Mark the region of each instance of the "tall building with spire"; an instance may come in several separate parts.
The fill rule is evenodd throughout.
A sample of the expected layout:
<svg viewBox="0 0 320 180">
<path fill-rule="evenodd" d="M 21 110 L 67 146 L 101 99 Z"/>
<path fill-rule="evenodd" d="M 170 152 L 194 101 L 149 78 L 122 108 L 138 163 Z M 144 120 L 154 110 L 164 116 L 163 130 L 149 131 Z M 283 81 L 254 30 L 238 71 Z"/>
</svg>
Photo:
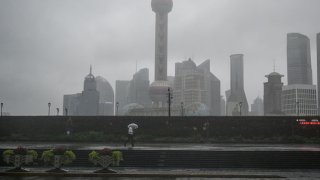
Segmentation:
<svg viewBox="0 0 320 180">
<path fill-rule="evenodd" d="M 90 65 L 90 73 L 85 77 L 83 89 L 82 93 L 68 95 L 64 95 L 63 105 L 64 109 L 64 115 L 81 116 L 95 116 L 99 115 L 99 93 L 97 90 L 97 85 L 96 80 L 93 74 L 92 73 L 92 68 Z"/>
<path fill-rule="evenodd" d="M 90 73 L 85 77 L 84 84 L 84 89 L 82 92 L 80 100 L 79 108 L 78 112 L 80 116 L 97 116 L 99 113 L 99 93 L 97 90 L 97 84 L 94 76 L 92 73 L 92 68 L 90 65 Z"/>
<path fill-rule="evenodd" d="M 155 46 L 155 82 L 152 83 L 149 91 L 151 99 L 152 99 L 153 107 L 158 108 L 162 108 L 167 106 L 167 99 L 166 97 L 168 93 L 168 89 L 171 88 L 169 83 L 167 79 L 167 73 L 168 41 L 168 15 L 171 11 L 173 6 L 173 0 L 152 0 L 151 4 L 152 8 L 156 15 Z"/>
<path fill-rule="evenodd" d="M 312 75 L 311 60 L 310 39 L 306 36 L 302 34 L 296 33 L 291 33 L 287 34 L 287 61 L 288 81 L 288 85 L 297 84 L 305 84 L 312 85 Z"/>
<path fill-rule="evenodd" d="M 227 100 L 227 106 L 226 110 L 227 116 L 232 116 L 241 115 L 245 116 L 248 115 L 249 110 L 248 103 L 244 89 L 244 75 L 243 54 L 234 54 L 230 56 L 231 73 L 230 71 L 230 75 L 231 74 L 230 86 L 231 88 L 229 93 L 228 91 Z"/>
</svg>

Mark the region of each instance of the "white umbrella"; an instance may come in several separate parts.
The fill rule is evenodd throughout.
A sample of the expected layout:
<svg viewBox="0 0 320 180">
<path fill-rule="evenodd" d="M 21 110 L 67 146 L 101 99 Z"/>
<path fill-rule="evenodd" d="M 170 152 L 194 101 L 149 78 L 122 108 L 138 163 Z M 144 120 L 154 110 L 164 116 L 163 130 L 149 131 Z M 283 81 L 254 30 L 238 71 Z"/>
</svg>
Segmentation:
<svg viewBox="0 0 320 180">
<path fill-rule="evenodd" d="M 138 127 L 138 125 L 134 123 L 132 123 L 128 125 L 128 128 L 130 128 L 130 127 L 134 129 L 137 129 Z"/>
</svg>

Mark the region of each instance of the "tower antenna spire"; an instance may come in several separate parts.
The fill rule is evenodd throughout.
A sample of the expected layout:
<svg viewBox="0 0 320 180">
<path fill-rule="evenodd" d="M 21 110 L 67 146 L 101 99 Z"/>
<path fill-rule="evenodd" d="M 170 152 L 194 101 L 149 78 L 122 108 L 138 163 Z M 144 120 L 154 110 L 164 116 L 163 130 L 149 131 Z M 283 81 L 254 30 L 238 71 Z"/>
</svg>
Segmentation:
<svg viewBox="0 0 320 180">
<path fill-rule="evenodd" d="M 276 72 L 276 60 L 274 58 L 273 63 L 273 71 Z"/>
<path fill-rule="evenodd" d="M 90 74 L 92 74 L 92 65 L 90 65 Z"/>
</svg>

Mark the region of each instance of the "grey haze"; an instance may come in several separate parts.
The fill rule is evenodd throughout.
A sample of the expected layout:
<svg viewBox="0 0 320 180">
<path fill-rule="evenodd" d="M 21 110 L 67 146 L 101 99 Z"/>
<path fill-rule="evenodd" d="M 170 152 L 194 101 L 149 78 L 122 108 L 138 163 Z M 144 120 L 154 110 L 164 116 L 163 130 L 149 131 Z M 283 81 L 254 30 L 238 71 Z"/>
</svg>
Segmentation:
<svg viewBox="0 0 320 180">
<path fill-rule="evenodd" d="M 9 112 L 13 115 L 47 115 L 47 102 L 52 102 L 52 111 L 57 107 L 62 108 L 63 95 L 82 91 L 84 78 L 89 72 L 89 65 L 93 64 L 93 74 L 103 76 L 115 87 L 115 80 L 130 80 L 136 69 L 136 60 L 139 69 L 147 67 L 150 71 L 150 83 L 154 79 L 154 30 L 155 16 L 151 9 L 151 0 L 146 0 L 0 0 L 0 101 L 5 103 L 4 110 Z M 221 81 L 221 94 L 230 87 L 230 54 L 244 53 L 244 77 L 245 89 L 249 104 L 259 95 L 263 97 L 263 83 L 267 80 L 264 76 L 273 71 L 273 62 L 276 61 L 276 71 L 282 74 L 287 75 L 286 60 L 286 33 L 297 32 L 307 35 L 311 41 L 311 55 L 313 75 L 313 83 L 317 82 L 316 75 L 316 34 L 320 32 L 319 12 L 320 0 L 174 0 L 173 9 L 169 16 L 168 59 L 168 75 L 174 75 L 174 63 L 186 60 L 190 57 L 198 64 L 207 59 L 211 59 L 211 70 Z M 286 85 L 287 79 L 286 75 L 283 79 Z"/>
</svg>

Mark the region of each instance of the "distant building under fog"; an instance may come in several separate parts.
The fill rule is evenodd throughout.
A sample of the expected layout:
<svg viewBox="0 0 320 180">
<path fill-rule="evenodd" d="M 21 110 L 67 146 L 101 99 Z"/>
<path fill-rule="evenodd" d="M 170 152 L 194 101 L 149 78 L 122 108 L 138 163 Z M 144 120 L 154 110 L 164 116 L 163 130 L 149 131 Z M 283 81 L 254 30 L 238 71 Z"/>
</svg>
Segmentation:
<svg viewBox="0 0 320 180">
<path fill-rule="evenodd" d="M 128 98 L 130 81 L 118 80 L 116 82 L 116 88 L 115 107 L 115 113 L 116 115 L 121 115 L 124 107 L 125 106 L 128 104 Z M 118 110 L 118 114 L 117 113 Z"/>
<path fill-rule="evenodd" d="M 92 73 L 92 69 L 90 66 L 90 73 L 85 77 L 84 84 L 84 88 L 82 92 L 82 93 L 75 94 L 69 95 L 64 95 L 63 105 L 64 111 L 64 115 L 81 116 L 95 116 L 99 115 L 99 93 L 97 90 L 97 86 L 95 78 Z"/>
<path fill-rule="evenodd" d="M 207 60 L 198 66 L 190 59 L 181 63 L 176 63 L 175 72 L 175 77 L 173 91 L 173 101 L 176 108 L 180 107 L 181 103 L 183 103 L 187 111 L 190 105 L 190 109 L 195 103 L 202 103 L 206 108 L 208 112 L 207 115 L 220 116 L 221 107 L 220 84 L 220 80 L 210 72 L 210 60 Z"/>
<path fill-rule="evenodd" d="M 266 78 L 268 78 L 268 82 L 265 82 L 264 85 L 264 114 L 267 116 L 272 116 L 283 115 L 281 101 L 281 97 L 283 85 L 281 78 L 284 77 L 284 76 L 276 72 L 273 72 L 268 75 L 266 75 Z"/>
<path fill-rule="evenodd" d="M 264 106 L 263 99 L 259 97 L 257 97 L 254 101 L 252 105 L 251 103 L 251 110 L 250 115 L 253 116 L 263 116 L 264 114 Z"/>
<path fill-rule="evenodd" d="M 96 77 L 97 86 L 97 90 L 98 90 L 100 94 L 99 99 L 99 115 L 102 116 L 113 116 L 114 114 L 114 92 L 112 87 L 108 81 L 104 78 L 100 76 Z"/>
<path fill-rule="evenodd" d="M 226 112 L 227 116 L 237 116 L 241 115 L 245 116 L 248 115 L 249 109 L 247 100 L 246 95 L 244 89 L 244 68 L 243 55 L 241 54 L 235 54 L 230 56 L 230 71 L 231 77 L 230 84 L 231 88 L 230 90 L 226 92 L 227 99 Z"/>
<path fill-rule="evenodd" d="M 317 78 L 318 84 L 317 82 L 318 88 L 317 86 L 318 96 L 318 116 L 320 113 L 320 33 L 318 33 L 317 36 Z"/>
<path fill-rule="evenodd" d="M 288 81 L 288 85 L 297 84 L 307 84 L 312 85 L 312 75 L 311 60 L 310 39 L 306 36 L 302 34 L 296 33 L 289 33 L 287 36 L 287 61 Z"/>
<path fill-rule="evenodd" d="M 145 69 L 142 69 L 133 75 L 133 79 L 130 82 L 128 88 L 128 97 L 127 95 L 128 104 L 136 103 L 145 107 L 149 107 L 151 106 L 151 102 L 149 94 L 149 88 L 150 84 L 149 77 L 149 71 L 147 68 L 143 68 Z"/>
</svg>

